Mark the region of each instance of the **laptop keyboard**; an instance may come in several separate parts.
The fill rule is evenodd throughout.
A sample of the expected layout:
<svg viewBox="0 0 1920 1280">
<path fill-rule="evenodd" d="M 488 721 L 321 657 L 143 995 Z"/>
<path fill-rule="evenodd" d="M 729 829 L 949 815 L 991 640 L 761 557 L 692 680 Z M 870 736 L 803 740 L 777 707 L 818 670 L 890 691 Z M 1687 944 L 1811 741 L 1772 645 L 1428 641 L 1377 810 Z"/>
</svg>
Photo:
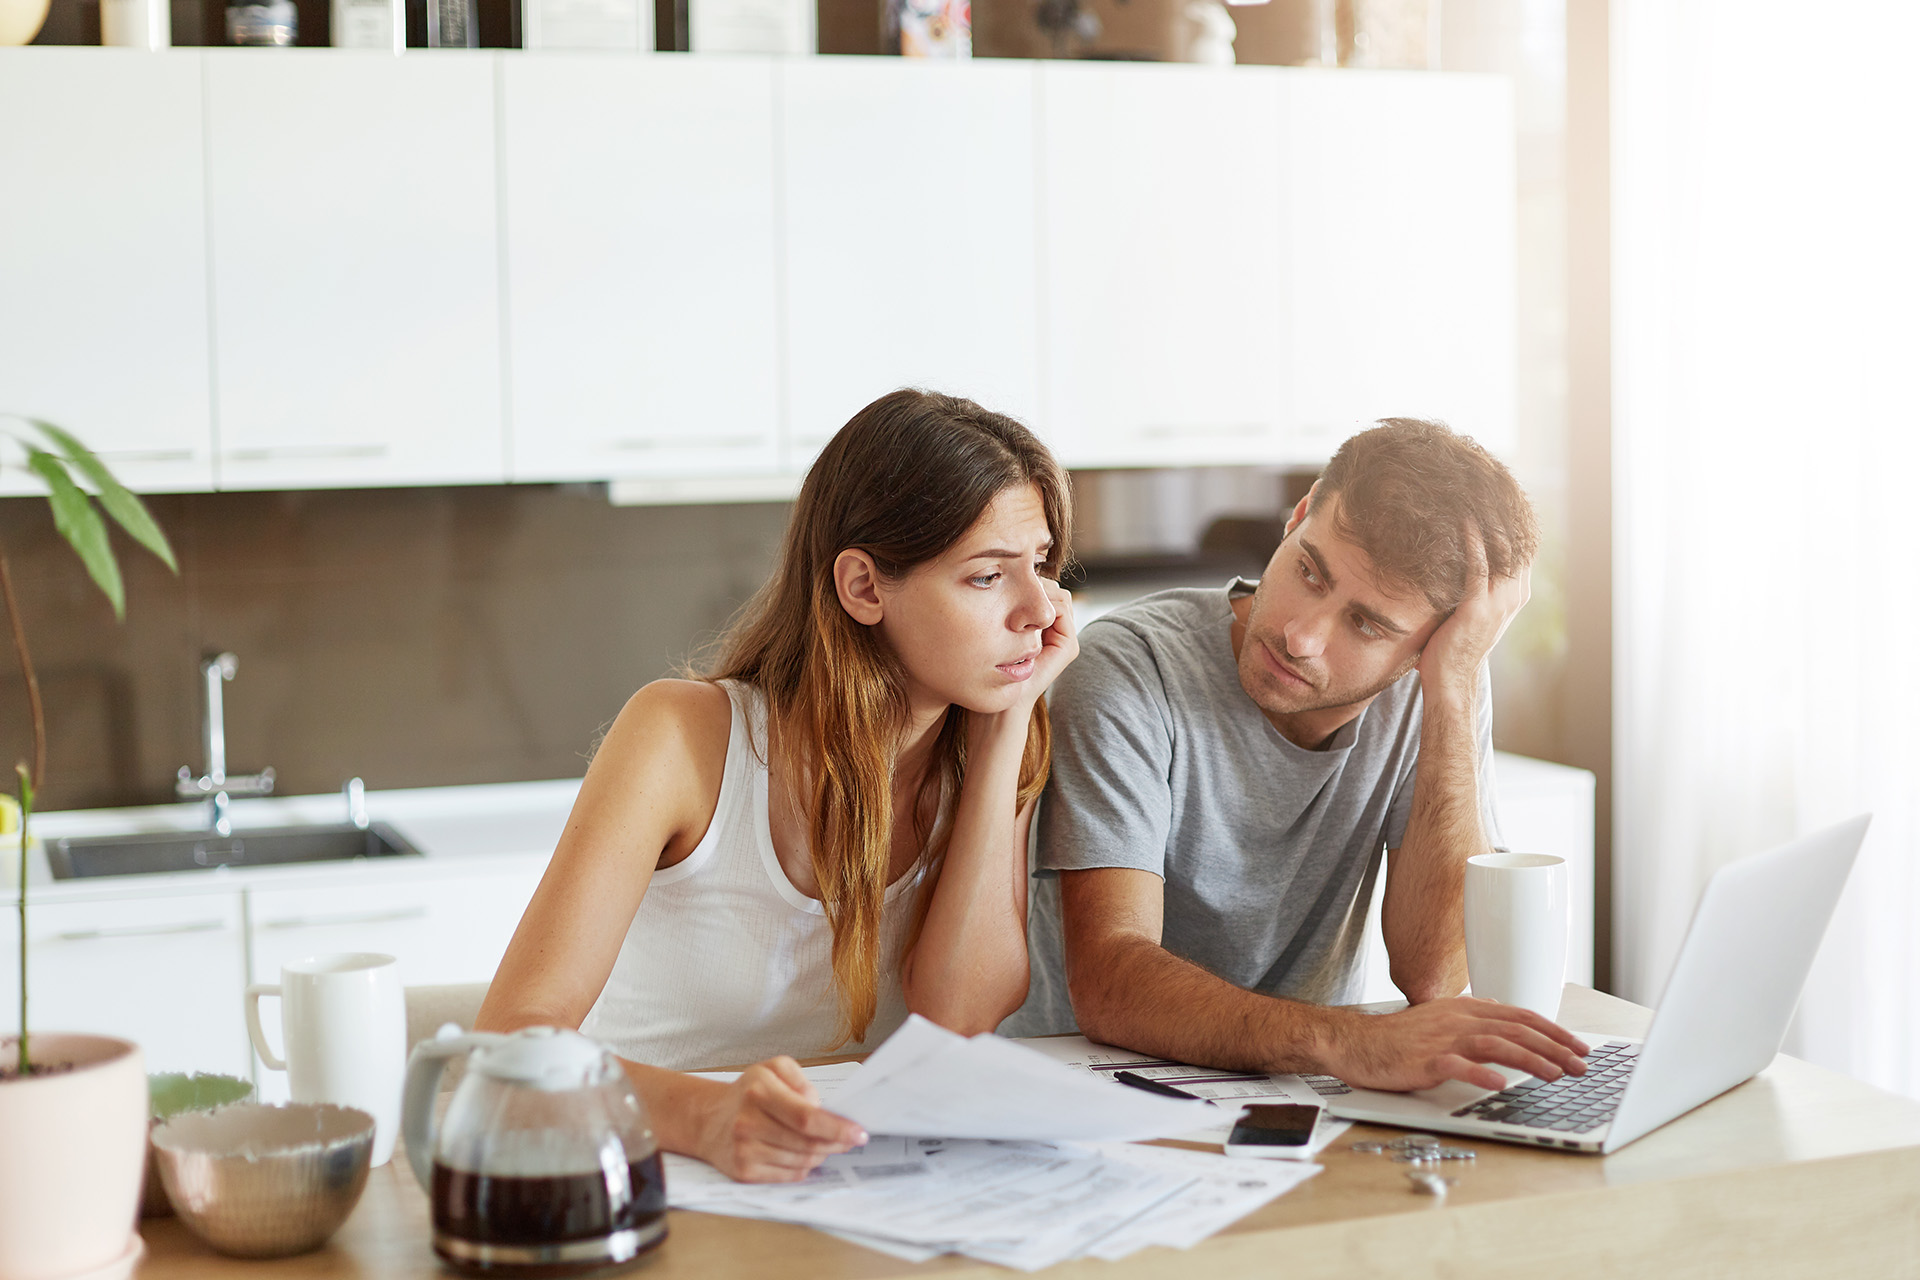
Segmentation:
<svg viewBox="0 0 1920 1280">
<path fill-rule="evenodd" d="M 1453 1112 L 1454 1116 L 1579 1134 L 1600 1127 L 1611 1119 L 1640 1051 L 1640 1045 L 1606 1041 L 1588 1055 L 1588 1072 L 1582 1076 L 1567 1075 L 1552 1083 L 1530 1079 Z"/>
</svg>

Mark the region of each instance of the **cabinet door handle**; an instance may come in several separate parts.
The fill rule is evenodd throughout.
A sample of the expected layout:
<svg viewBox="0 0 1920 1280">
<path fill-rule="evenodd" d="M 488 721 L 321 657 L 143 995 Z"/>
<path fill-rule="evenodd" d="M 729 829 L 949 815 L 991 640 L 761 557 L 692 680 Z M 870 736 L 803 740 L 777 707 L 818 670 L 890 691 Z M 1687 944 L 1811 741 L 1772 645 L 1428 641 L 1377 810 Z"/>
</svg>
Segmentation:
<svg viewBox="0 0 1920 1280">
<path fill-rule="evenodd" d="M 1134 433 L 1138 438 L 1155 440 L 1204 437 L 1248 438 L 1263 435 L 1267 429 L 1264 423 L 1215 423 L 1178 425 L 1160 424 L 1143 426 L 1136 429 Z"/>
<path fill-rule="evenodd" d="M 389 449 L 385 444 L 302 445 L 232 449 L 224 451 L 223 456 L 230 461 L 253 462 L 294 459 L 372 458 L 385 456 Z"/>
<path fill-rule="evenodd" d="M 145 450 L 129 449 L 125 450 L 97 450 L 96 457 L 120 463 L 169 463 L 192 462 L 196 453 L 190 449 L 163 449 Z"/>
<path fill-rule="evenodd" d="M 639 451 L 697 449 L 701 450 L 724 449 L 734 450 L 756 448 L 766 443 L 765 437 L 752 435 L 733 435 L 702 438 L 670 438 L 626 437 L 610 441 L 610 447 L 617 451 Z"/>
<path fill-rule="evenodd" d="M 267 922 L 261 926 L 263 930 L 276 931 L 323 927 L 384 923 L 426 918 L 430 911 L 425 905 L 394 910 L 358 912 L 291 917 Z"/>
<path fill-rule="evenodd" d="M 215 919 L 166 925 L 105 928 L 64 932 L 54 935 L 55 940 L 64 942 L 155 937 L 221 931 L 228 927 L 226 920 Z"/>
</svg>

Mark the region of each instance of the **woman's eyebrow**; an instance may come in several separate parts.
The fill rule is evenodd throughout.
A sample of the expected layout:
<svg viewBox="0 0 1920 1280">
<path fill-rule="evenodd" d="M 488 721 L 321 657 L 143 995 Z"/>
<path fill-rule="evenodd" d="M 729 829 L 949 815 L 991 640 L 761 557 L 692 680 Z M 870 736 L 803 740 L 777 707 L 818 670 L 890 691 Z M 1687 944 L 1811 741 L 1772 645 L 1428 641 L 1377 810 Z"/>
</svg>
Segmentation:
<svg viewBox="0 0 1920 1280">
<path fill-rule="evenodd" d="M 971 559 L 1000 559 L 1019 558 L 1029 553 L 1024 551 L 1015 549 L 993 548 L 975 552 L 966 558 Z M 1047 539 L 1035 549 L 1041 554 L 1047 554 L 1052 548 L 1052 539 Z"/>
</svg>

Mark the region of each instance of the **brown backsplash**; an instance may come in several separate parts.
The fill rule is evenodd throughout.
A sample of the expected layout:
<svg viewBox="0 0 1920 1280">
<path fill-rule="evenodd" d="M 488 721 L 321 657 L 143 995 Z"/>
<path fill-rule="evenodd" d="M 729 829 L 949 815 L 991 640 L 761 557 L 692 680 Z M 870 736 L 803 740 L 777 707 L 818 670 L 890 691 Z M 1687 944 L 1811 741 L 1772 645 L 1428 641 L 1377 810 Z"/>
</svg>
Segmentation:
<svg viewBox="0 0 1920 1280">
<path fill-rule="evenodd" d="M 638 686 L 670 671 L 720 626 L 770 570 L 788 509 L 784 504 L 614 508 L 597 486 L 492 486 L 488 487 L 167 495 L 146 499 L 180 557 L 179 578 L 116 533 L 129 590 L 123 625 L 54 531 L 43 499 L 0 499 L 0 545 L 9 557 L 46 704 L 50 748 L 43 809 L 168 802 L 179 766 L 202 771 L 200 657 L 232 649 L 239 674 L 225 689 L 229 773 L 275 767 L 282 794 L 331 791 L 356 774 L 372 789 L 581 776 L 594 738 Z M 12 656 L 0 651 L 0 762 L 28 754 L 26 697 Z"/>
<path fill-rule="evenodd" d="M 598 734 L 638 686 L 673 671 L 712 636 L 773 568 L 787 504 L 614 507 L 600 486 L 506 486 L 166 495 L 146 499 L 181 560 L 178 578 L 119 534 L 113 535 L 127 579 L 127 620 L 120 624 L 61 539 L 41 498 L 0 498 L 0 544 L 11 564 L 48 711 L 49 753 L 43 809 L 167 803 L 180 765 L 203 772 L 201 656 L 229 649 L 239 656 L 238 677 L 225 687 L 229 773 L 275 768 L 283 795 L 332 791 L 354 775 L 375 789 L 579 777 Z M 1123 587 L 1141 555 L 1159 567 L 1147 590 L 1194 553 L 1215 558 L 1188 568 L 1208 582 L 1259 571 L 1285 503 L 1309 477 L 1224 467 L 1156 472 L 1074 472 L 1076 550 L 1093 576 Z M 1559 759 L 1554 732 L 1562 673 L 1557 650 L 1530 632 L 1559 628 L 1557 555 L 1535 567 L 1536 602 L 1497 655 L 1497 740 L 1503 748 Z M 15 662 L 0 641 L 0 770 L 29 753 L 26 700 Z M 1242 556 L 1229 571 L 1213 562 L 1226 553 Z"/>
</svg>

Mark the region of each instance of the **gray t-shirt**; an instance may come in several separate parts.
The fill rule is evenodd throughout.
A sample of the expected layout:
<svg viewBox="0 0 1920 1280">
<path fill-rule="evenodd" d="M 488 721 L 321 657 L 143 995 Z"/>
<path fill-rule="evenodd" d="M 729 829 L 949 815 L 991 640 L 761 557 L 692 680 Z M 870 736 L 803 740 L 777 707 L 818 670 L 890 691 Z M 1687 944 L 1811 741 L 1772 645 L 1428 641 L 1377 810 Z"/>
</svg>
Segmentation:
<svg viewBox="0 0 1920 1280">
<path fill-rule="evenodd" d="M 1383 692 L 1320 751 L 1299 748 L 1275 729 L 1241 687 L 1231 641 L 1231 597 L 1251 588 L 1238 581 L 1224 589 L 1182 589 L 1153 594 L 1094 621 L 1081 636 L 1081 653 L 1049 693 L 1053 738 L 1052 772 L 1039 813 L 1029 923 L 1032 986 L 1027 1004 L 1001 1027 L 1004 1034 L 1032 1036 L 1073 1028 L 1062 967 L 1057 870 L 1126 867 L 1151 871 L 1165 880 L 1163 946 L 1242 988 L 1305 1001 L 1336 1004 L 1358 998 L 1362 933 L 1385 848 L 1398 848 L 1410 813 L 1421 724 L 1420 674 L 1411 672 Z M 1490 692 L 1483 668 L 1477 717 L 1483 823 L 1490 842 L 1499 843 L 1493 814 Z"/>
</svg>

